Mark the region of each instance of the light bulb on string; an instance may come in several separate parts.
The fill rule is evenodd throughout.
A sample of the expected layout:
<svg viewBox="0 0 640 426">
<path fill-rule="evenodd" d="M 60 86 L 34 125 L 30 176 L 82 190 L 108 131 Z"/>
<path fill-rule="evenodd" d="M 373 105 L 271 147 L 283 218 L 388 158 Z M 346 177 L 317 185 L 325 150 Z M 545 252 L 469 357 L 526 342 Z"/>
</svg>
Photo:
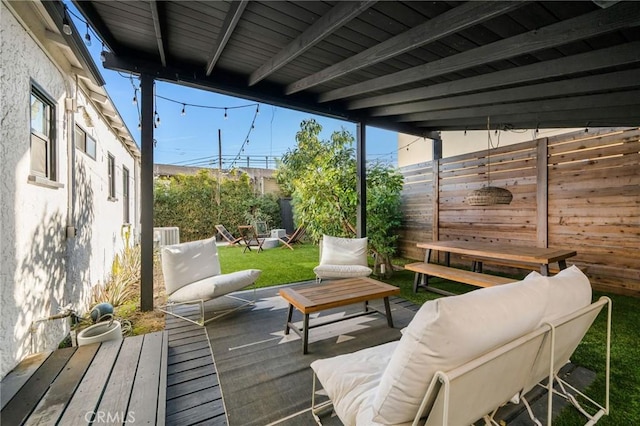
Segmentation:
<svg viewBox="0 0 640 426">
<path fill-rule="evenodd" d="M 86 28 L 86 33 L 84 39 L 85 37 L 85 42 L 87 46 L 91 46 L 91 37 L 89 33 L 89 27 L 87 23 Z"/>
<path fill-rule="evenodd" d="M 227 120 L 228 116 L 227 112 L 227 108 L 225 106 L 224 111 L 225 111 L 224 114 L 224 119 Z"/>
<path fill-rule="evenodd" d="M 259 108 L 259 104 L 257 104 L 256 113 L 256 115 L 259 115 L 260 113 Z"/>
<path fill-rule="evenodd" d="M 135 88 L 134 91 L 134 95 L 132 101 L 133 105 L 137 105 L 137 88 Z"/>
<path fill-rule="evenodd" d="M 63 33 L 67 35 L 71 35 L 72 34 L 72 30 L 67 16 L 67 8 L 65 4 L 63 14 L 62 27 Z"/>
<path fill-rule="evenodd" d="M 107 61 L 106 60 L 106 52 L 104 47 L 104 43 L 102 43 L 102 47 L 100 55 L 100 60 L 103 62 Z"/>
<path fill-rule="evenodd" d="M 182 116 L 186 115 L 186 106 L 184 103 L 182 107 L 181 114 Z"/>
</svg>

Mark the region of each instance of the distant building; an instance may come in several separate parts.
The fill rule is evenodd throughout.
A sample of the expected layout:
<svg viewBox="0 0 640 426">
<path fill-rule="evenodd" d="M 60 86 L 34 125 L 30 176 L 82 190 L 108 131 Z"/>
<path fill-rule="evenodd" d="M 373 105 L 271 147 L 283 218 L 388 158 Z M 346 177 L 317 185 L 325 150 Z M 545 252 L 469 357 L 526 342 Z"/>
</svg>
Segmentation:
<svg viewBox="0 0 640 426">
<path fill-rule="evenodd" d="M 277 196 L 282 196 L 281 190 L 275 178 L 275 170 L 263 168 L 250 168 L 242 167 L 236 169 L 248 175 L 254 187 L 255 192 L 259 194 L 273 194 Z M 166 177 L 178 175 L 194 175 L 202 170 L 210 170 L 213 175 L 217 177 L 218 169 L 162 164 L 154 164 L 154 175 L 158 177 Z M 222 171 L 224 177 L 230 177 L 229 169 Z"/>
<path fill-rule="evenodd" d="M 21 359 L 33 352 L 55 349 L 68 332 L 68 321 L 64 319 L 39 321 L 59 313 L 61 308 L 68 306 L 86 315 L 92 287 L 109 277 L 114 256 L 124 247 L 123 233 L 128 230 L 135 237 L 139 226 L 139 179 L 140 153 L 131 135 L 104 89 L 102 79 L 83 42 L 82 35 L 71 24 L 72 34 L 66 35 L 62 29 L 63 6 L 61 2 L 30 1 L 3 1 L 0 7 L 2 125 L 0 130 L 2 169 L 2 184 L 0 188 L 0 217 L 2 242 L 0 256 L 0 339 L 1 343 L 0 377 L 4 377 Z"/>
</svg>

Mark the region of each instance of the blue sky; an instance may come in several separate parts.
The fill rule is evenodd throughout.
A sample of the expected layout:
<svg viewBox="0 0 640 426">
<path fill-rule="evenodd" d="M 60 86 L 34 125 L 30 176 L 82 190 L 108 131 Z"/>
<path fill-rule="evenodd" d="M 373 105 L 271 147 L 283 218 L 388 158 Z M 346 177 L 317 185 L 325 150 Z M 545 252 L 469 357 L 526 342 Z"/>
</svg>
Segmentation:
<svg viewBox="0 0 640 426">
<path fill-rule="evenodd" d="M 222 152 L 225 168 L 238 156 L 237 165 L 246 167 L 246 157 L 250 155 L 253 167 L 264 167 L 268 156 L 272 166 L 272 157 L 279 157 L 295 144 L 295 135 L 304 119 L 315 118 L 323 127 L 321 138 L 328 139 L 332 132 L 345 128 L 355 136 L 356 124 L 260 103 L 258 116 L 255 102 L 164 82 L 156 82 L 156 95 L 170 99 L 176 102 L 157 98 L 156 109 L 160 118 L 160 124 L 155 130 L 154 137 L 157 142 L 153 158 L 155 163 L 206 166 L 210 164 L 217 168 L 218 148 L 218 128 L 221 132 Z M 139 146 L 140 134 L 138 127 L 138 105 L 133 105 L 134 88 L 139 86 L 138 77 L 103 69 L 100 59 L 101 45 L 94 32 L 90 31 L 92 44 L 88 47 L 106 82 L 105 88 Z M 367 159 L 397 163 L 397 133 L 367 126 Z M 86 34 L 86 24 L 73 15 L 81 16 L 69 1 L 67 5 L 72 13 L 72 18 L 82 36 Z M 199 108 L 188 104 L 200 105 L 218 108 Z M 224 107 L 227 107 L 227 119 L 224 118 Z M 242 145 L 248 135 L 249 144 Z M 187 105 L 182 116 L 183 103 Z M 253 164 L 258 157 L 261 162 Z"/>
</svg>

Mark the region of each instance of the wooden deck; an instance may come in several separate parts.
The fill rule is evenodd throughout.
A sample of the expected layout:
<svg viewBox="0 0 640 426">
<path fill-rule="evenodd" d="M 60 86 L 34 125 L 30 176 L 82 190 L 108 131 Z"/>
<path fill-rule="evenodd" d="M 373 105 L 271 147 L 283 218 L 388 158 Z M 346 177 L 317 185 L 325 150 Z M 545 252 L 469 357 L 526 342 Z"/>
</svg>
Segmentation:
<svg viewBox="0 0 640 426">
<path fill-rule="evenodd" d="M 4 378 L 0 385 L 2 389 L 2 405 L 0 415 L 0 423 L 7 425 L 76 425 L 96 423 L 131 423 L 165 425 L 167 362 L 167 332 L 156 332 L 115 341 L 111 341 L 79 347 L 72 347 L 35 355 L 26 359 Z"/>
<path fill-rule="evenodd" d="M 167 382 L 166 397 L 166 425 L 172 425 L 189 426 L 198 424 L 217 425 L 227 425 L 226 413 L 209 343 L 205 328 L 195 325 L 183 320 L 167 315 L 165 322 L 165 326 L 168 336 Z"/>
</svg>

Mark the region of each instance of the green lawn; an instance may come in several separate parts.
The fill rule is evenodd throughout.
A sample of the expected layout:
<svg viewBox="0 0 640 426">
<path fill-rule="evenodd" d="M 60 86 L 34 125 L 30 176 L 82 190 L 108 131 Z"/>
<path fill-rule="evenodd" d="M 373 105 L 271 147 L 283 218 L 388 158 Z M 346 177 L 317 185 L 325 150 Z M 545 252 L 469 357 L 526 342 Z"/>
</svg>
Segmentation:
<svg viewBox="0 0 640 426">
<path fill-rule="evenodd" d="M 639 337 L 640 319 L 640 300 L 635 298 L 594 292 L 594 300 L 605 295 L 613 300 L 613 324 L 612 329 L 610 415 L 602 418 L 599 423 L 603 425 L 640 425 L 640 341 Z M 294 251 L 284 248 L 269 249 L 259 253 L 255 251 L 243 253 L 242 247 L 219 247 L 220 259 L 223 272 L 231 272 L 254 267 L 263 271 L 258 283 L 259 288 L 314 279 L 313 269 L 318 263 L 319 255 L 317 245 L 305 244 L 296 246 Z M 572 358 L 573 363 L 597 372 L 597 379 L 586 392 L 599 402 L 604 401 L 604 341 L 606 330 L 606 315 L 603 311 L 585 337 Z M 391 278 L 384 281 L 401 288 L 401 296 L 418 304 L 441 296 L 423 291 L 414 296 L 412 291 L 413 273 L 406 271 L 396 271 Z M 579 416 L 576 410 L 566 408 L 553 424 L 560 426 L 581 425 L 585 423 L 584 417 Z M 441 280 L 439 284 L 434 280 L 435 285 L 447 290 L 458 293 L 473 290 L 470 286 Z M 406 264 L 406 260 L 398 259 L 397 264 Z"/>
</svg>

